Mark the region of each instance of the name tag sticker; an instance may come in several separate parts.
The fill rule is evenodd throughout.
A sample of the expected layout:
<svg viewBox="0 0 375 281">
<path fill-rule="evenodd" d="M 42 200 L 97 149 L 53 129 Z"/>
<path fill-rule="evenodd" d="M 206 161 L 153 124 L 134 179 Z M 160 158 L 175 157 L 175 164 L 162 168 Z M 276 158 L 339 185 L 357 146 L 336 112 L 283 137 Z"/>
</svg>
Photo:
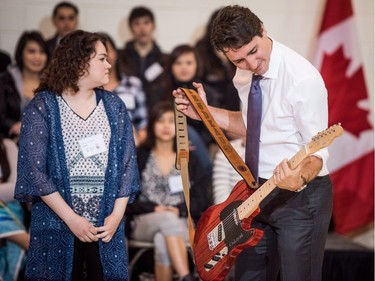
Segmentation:
<svg viewBox="0 0 375 281">
<path fill-rule="evenodd" d="M 82 152 L 84 157 L 87 158 L 107 151 L 107 148 L 105 144 L 103 135 L 104 134 L 100 133 L 98 134 L 84 138 L 78 141 Z"/>
<path fill-rule="evenodd" d="M 136 104 L 135 99 L 135 97 L 133 95 L 129 94 L 120 94 L 119 96 L 121 99 L 125 104 L 127 108 L 127 109 L 131 110 L 135 109 Z"/>
<path fill-rule="evenodd" d="M 156 62 L 154 63 L 146 69 L 144 75 L 148 82 L 152 82 L 154 80 L 163 72 L 163 68 L 162 67 L 159 63 Z"/>
<path fill-rule="evenodd" d="M 181 192 L 183 191 L 183 187 L 182 178 L 181 176 L 170 176 L 168 180 L 169 188 L 172 194 L 176 193 Z"/>
</svg>

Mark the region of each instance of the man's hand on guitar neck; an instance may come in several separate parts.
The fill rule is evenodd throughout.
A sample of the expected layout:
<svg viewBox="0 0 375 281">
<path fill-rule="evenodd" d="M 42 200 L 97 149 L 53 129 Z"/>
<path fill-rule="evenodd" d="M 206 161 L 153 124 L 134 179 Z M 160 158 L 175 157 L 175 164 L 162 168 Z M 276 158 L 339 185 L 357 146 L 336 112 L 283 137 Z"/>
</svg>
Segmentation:
<svg viewBox="0 0 375 281">
<path fill-rule="evenodd" d="M 274 169 L 273 176 L 273 181 L 278 187 L 282 189 L 286 189 L 292 191 L 299 191 L 300 188 L 304 186 L 309 182 L 313 180 L 318 174 L 322 167 L 322 159 L 316 156 L 309 156 L 303 160 L 295 169 L 291 169 L 286 158 Z"/>
</svg>

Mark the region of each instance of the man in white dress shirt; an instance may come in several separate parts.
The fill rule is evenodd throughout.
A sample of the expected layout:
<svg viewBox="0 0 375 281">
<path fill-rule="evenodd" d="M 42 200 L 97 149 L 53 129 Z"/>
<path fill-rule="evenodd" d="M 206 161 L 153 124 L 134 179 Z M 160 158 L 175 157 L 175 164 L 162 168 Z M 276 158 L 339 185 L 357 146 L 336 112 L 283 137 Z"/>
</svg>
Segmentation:
<svg viewBox="0 0 375 281">
<path fill-rule="evenodd" d="M 260 86 L 262 93 L 262 108 L 258 174 L 260 185 L 272 177 L 277 186 L 260 204 L 261 213 L 252 221 L 252 226 L 263 229 L 265 234 L 256 246 L 244 250 L 238 257 L 235 270 L 235 280 L 240 281 L 254 280 L 263 281 L 277 280 L 278 274 L 285 281 L 320 281 L 326 237 L 328 230 L 332 209 L 332 187 L 326 164 L 328 154 L 326 148 L 308 157 L 293 170 L 288 166 L 287 159 L 291 158 L 319 132 L 327 128 L 328 118 L 327 92 L 321 75 L 305 58 L 268 36 L 266 29 L 261 20 L 247 8 L 235 5 L 224 7 L 219 13 L 214 23 L 211 40 L 215 48 L 224 53 L 238 69 L 233 81 L 242 102 L 242 112 L 235 112 L 208 106 L 209 110 L 222 129 L 241 136 L 246 136 L 247 110 L 248 98 L 253 75 L 261 75 Z M 180 89 L 173 92 L 178 110 L 195 119 L 200 119 Z M 197 90 L 205 102 L 205 93 L 202 85 L 195 83 Z"/>
</svg>

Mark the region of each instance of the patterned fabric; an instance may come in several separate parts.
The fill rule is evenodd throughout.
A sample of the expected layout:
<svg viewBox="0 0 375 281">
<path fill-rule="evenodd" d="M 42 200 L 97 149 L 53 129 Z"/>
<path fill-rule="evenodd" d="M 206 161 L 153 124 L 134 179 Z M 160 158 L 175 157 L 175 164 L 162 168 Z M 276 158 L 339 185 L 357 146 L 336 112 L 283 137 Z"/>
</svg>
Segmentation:
<svg viewBox="0 0 375 281">
<path fill-rule="evenodd" d="M 26 231 L 22 223 L 23 219 L 23 210 L 19 202 L 15 201 L 10 201 L 5 204 L 0 201 L 0 239 L 4 238 L 5 239 L 10 236 L 26 232 Z M 0 248 L 0 280 L 7 281 L 11 281 L 16 280 L 21 267 L 24 255 L 24 250 L 14 243 L 8 240 L 7 240 L 5 245 Z"/>
<path fill-rule="evenodd" d="M 47 195 L 58 191 L 67 203 L 72 207 L 72 198 L 62 130 L 61 118 L 56 94 L 49 91 L 42 91 L 37 94 L 26 109 L 23 116 L 19 147 L 18 164 L 18 173 L 15 196 L 20 201 L 33 201 L 30 235 L 31 239 L 27 259 L 25 274 L 27 280 L 70 280 L 72 269 L 74 236 L 65 223 L 41 200 L 40 196 Z M 96 89 L 97 99 L 103 101 L 111 131 L 108 155 L 108 163 L 105 173 L 104 190 L 99 212 L 98 224 L 103 225 L 104 219 L 112 212 L 116 198 L 129 197 L 129 202 L 133 201 L 135 196 L 139 191 L 139 179 L 133 134 L 130 119 L 123 102 L 116 96 L 104 90 Z M 122 220 L 110 243 L 99 242 L 100 255 L 103 267 L 104 280 L 127 280 L 128 272 L 124 222 Z"/>
<path fill-rule="evenodd" d="M 171 193 L 169 186 L 168 180 L 170 176 L 180 176 L 181 172 L 174 167 L 172 169 L 169 175 L 165 176 L 162 175 L 157 165 L 155 157 L 153 152 L 151 152 L 149 160 L 145 168 L 142 173 L 141 188 L 142 193 L 141 194 L 140 200 L 145 201 L 150 201 L 162 205 L 170 205 L 174 206 L 180 204 L 184 202 L 184 198 L 183 191 L 175 193 Z"/>
<path fill-rule="evenodd" d="M 108 151 L 85 158 L 80 148 L 78 141 L 85 138 L 99 134 L 103 135 L 105 146 L 108 147 L 110 139 L 110 129 L 104 106 L 102 100 L 86 120 L 82 118 L 74 112 L 62 98 L 58 97 L 61 119 L 66 159 L 68 167 L 73 207 L 74 211 L 88 220 L 96 226 L 97 226 L 102 194 L 103 196 L 105 169 L 107 167 Z"/>
<path fill-rule="evenodd" d="M 147 113 L 145 93 L 144 93 L 141 80 L 134 76 L 123 76 L 119 84 L 112 92 L 118 95 L 125 104 L 133 124 L 137 131 L 138 130 L 145 128 L 147 124 L 148 115 Z"/>
</svg>

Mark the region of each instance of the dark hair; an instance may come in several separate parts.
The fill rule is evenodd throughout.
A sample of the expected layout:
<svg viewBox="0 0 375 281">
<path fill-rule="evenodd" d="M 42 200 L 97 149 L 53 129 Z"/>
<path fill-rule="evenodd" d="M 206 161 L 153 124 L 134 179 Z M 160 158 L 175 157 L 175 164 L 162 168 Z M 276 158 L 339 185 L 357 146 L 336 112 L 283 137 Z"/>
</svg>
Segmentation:
<svg viewBox="0 0 375 281">
<path fill-rule="evenodd" d="M 198 60 L 197 55 L 195 49 L 191 46 L 187 44 L 182 44 L 177 46 L 171 51 L 171 52 L 168 57 L 167 69 L 170 70 L 171 70 L 173 65 L 180 56 L 187 53 L 193 53 L 196 59 L 198 65 Z"/>
<path fill-rule="evenodd" d="M 53 12 L 53 16 L 54 18 L 57 14 L 59 9 L 62 8 L 69 8 L 73 9 L 75 14 L 77 15 L 79 14 L 79 10 L 77 6 L 76 5 L 72 3 L 67 1 L 62 1 L 64 2 L 60 2 L 54 7 Z"/>
<path fill-rule="evenodd" d="M 114 49 L 117 54 L 117 56 L 119 56 L 119 54 L 116 45 L 114 41 L 111 36 L 107 33 L 103 32 L 99 32 L 99 34 L 103 36 L 106 40 L 106 43 L 109 43 L 113 49 Z M 113 64 L 112 66 L 112 70 L 114 70 L 116 75 L 116 77 L 119 81 L 120 80 L 122 79 L 121 75 L 119 59 L 118 57 L 117 59 L 114 66 Z"/>
<path fill-rule="evenodd" d="M 262 37 L 262 21 L 248 8 L 237 5 L 227 6 L 221 9 L 213 22 L 211 36 L 211 44 L 218 50 L 224 52 L 224 49 L 228 48 L 236 50 L 247 44 L 256 36 Z"/>
<path fill-rule="evenodd" d="M 214 11 L 211 15 L 207 25 L 205 34 L 197 43 L 195 47 L 200 65 L 198 75 L 199 79 L 205 80 L 207 74 L 213 74 L 219 76 L 225 76 L 226 69 L 223 67 L 223 63 L 215 51 L 215 49 L 212 45 L 210 40 L 212 31 L 213 22 L 220 10 L 219 9 Z M 234 67 L 234 65 L 230 63 L 230 67 Z"/>
<path fill-rule="evenodd" d="M 8 158 L 5 145 L 4 146 L 3 138 L 4 137 L 0 136 L 0 166 L 2 174 L 2 182 L 6 182 L 8 179 L 10 175 L 10 167 Z"/>
<path fill-rule="evenodd" d="M 197 75 L 199 67 L 199 62 L 195 49 L 191 46 L 187 44 L 182 44 L 177 46 L 171 51 L 171 52 L 168 57 L 168 58 L 165 70 L 163 74 L 164 77 L 163 80 L 165 84 L 164 87 L 164 99 L 167 100 L 173 100 L 173 96 L 171 94 L 178 84 L 173 75 L 172 71 L 172 67 L 173 65 L 180 56 L 187 53 L 193 53 L 195 57 L 197 64 L 197 70 L 193 79 L 195 79 Z"/>
<path fill-rule="evenodd" d="M 144 17 L 149 17 L 152 22 L 154 22 L 154 16 L 151 10 L 143 6 L 140 6 L 133 8 L 131 12 L 130 13 L 128 22 L 130 27 L 132 25 L 133 21 L 139 18 Z"/>
<path fill-rule="evenodd" d="M 39 87 L 34 91 L 37 92 L 46 89 L 53 91 L 56 95 L 61 95 L 63 91 L 68 89 L 78 93 L 79 90 L 78 81 L 86 72 L 89 66 L 89 62 L 93 54 L 95 54 L 95 50 L 97 42 L 102 42 L 105 47 L 106 38 L 98 33 L 93 33 L 81 30 L 76 30 L 63 37 L 54 52 L 51 61 L 41 77 Z"/>
<path fill-rule="evenodd" d="M 147 148 L 150 149 L 154 148 L 156 144 L 156 138 L 154 130 L 156 122 L 157 122 L 164 113 L 169 112 L 173 112 L 174 114 L 174 103 L 171 101 L 160 101 L 153 106 L 149 113 L 149 115 L 147 127 L 147 137 L 142 146 Z M 174 150 L 176 150 L 176 140 L 174 140 Z"/>
<path fill-rule="evenodd" d="M 49 60 L 49 51 L 46 42 L 43 38 L 43 37 L 39 31 L 33 31 L 35 30 L 31 31 L 26 31 L 22 33 L 16 45 L 15 53 L 14 57 L 15 57 L 16 64 L 21 71 L 23 70 L 24 64 L 23 57 L 23 53 L 27 43 L 31 41 L 36 42 L 41 48 L 44 53 L 46 53 L 47 57 L 46 65 L 48 64 Z"/>
</svg>

